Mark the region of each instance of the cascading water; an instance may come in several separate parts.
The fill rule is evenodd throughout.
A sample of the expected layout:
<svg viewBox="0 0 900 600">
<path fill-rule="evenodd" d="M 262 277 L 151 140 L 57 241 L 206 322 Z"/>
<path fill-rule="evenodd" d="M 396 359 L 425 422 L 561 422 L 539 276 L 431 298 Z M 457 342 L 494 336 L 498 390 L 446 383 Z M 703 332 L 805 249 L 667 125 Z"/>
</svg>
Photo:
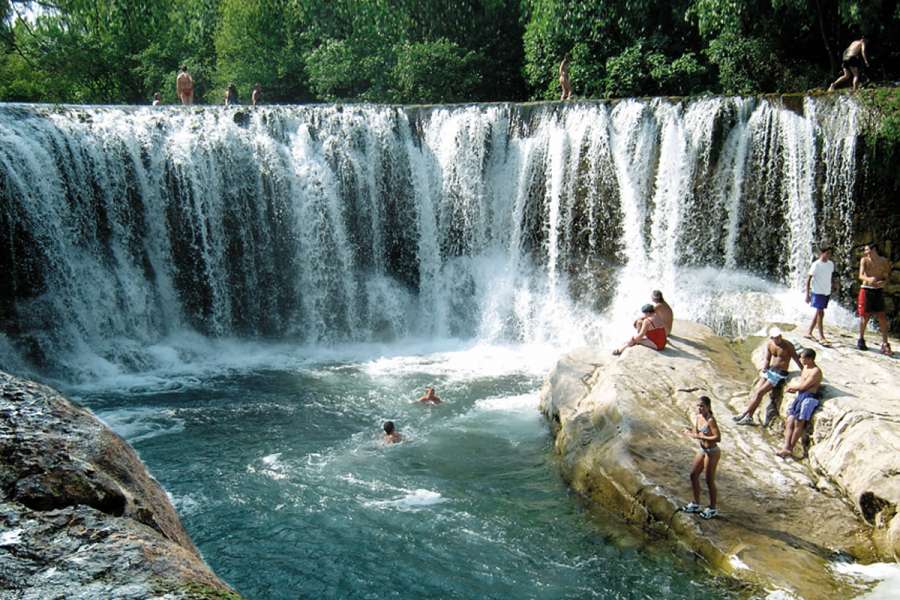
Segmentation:
<svg viewBox="0 0 900 600">
<path fill-rule="evenodd" d="M 0 369 L 42 368 L 69 378 L 89 378 L 108 370 L 139 370 L 154 366 L 153 344 L 179 331 L 310 344 L 445 337 L 571 344 L 598 340 L 624 322 L 650 288 L 662 286 L 679 313 L 740 334 L 771 319 L 794 317 L 800 308 L 784 294 L 803 279 L 816 240 L 827 237 L 849 250 L 858 106 L 850 99 L 806 100 L 797 113 L 773 100 L 709 98 L 680 103 L 658 99 L 556 106 L 495 105 L 420 109 L 367 106 L 268 107 L 257 109 L 100 108 L 0 106 L 0 262 L 5 272 L 1 305 Z"/>
<path fill-rule="evenodd" d="M 857 109 L 850 99 L 807 100 L 799 114 L 771 100 L 707 98 L 683 103 L 655 100 L 533 106 L 500 105 L 433 108 L 337 106 L 238 108 L 105 108 L 0 106 L 0 369 L 55 379 L 132 443 L 171 496 L 190 534 L 215 571 L 248 598 L 370 598 L 396 594 L 440 598 L 733 598 L 735 594 L 667 554 L 637 553 L 609 541 L 627 535 L 609 519 L 593 519 L 566 493 L 552 462 L 546 427 L 537 410 L 539 386 L 557 356 L 576 344 L 620 342 L 652 288 L 662 288 L 679 317 L 698 319 L 724 332 L 748 333 L 770 320 L 792 320 L 809 313 L 795 287 L 812 257 L 810 243 L 828 236 L 844 254 L 851 244 Z M 396 420 L 405 442 L 389 448 L 379 444 L 384 419 Z M 427 408 L 413 401 L 427 384 L 437 385 L 444 404 Z M 695 449 L 685 447 L 685 469 Z"/>
</svg>

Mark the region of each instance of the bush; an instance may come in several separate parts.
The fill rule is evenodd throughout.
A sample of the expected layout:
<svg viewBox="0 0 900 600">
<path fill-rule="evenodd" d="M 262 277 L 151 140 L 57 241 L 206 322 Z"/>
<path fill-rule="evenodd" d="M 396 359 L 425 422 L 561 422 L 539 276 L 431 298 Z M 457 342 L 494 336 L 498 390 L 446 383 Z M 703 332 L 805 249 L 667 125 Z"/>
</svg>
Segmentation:
<svg viewBox="0 0 900 600">
<path fill-rule="evenodd" d="M 731 33 L 724 33 L 709 43 L 706 53 L 711 63 L 717 66 L 719 85 L 724 93 L 733 94 L 750 94 L 761 89 L 774 90 L 777 55 L 767 42 L 758 37 L 742 36 Z"/>
<path fill-rule="evenodd" d="M 445 39 L 430 42 L 406 43 L 394 46 L 396 61 L 393 71 L 393 80 L 397 101 L 405 103 L 418 103 L 431 102 L 438 103 L 463 101 L 475 97 L 477 88 L 481 82 L 481 65 L 485 61 L 479 54 L 466 50 L 458 45 Z"/>
</svg>

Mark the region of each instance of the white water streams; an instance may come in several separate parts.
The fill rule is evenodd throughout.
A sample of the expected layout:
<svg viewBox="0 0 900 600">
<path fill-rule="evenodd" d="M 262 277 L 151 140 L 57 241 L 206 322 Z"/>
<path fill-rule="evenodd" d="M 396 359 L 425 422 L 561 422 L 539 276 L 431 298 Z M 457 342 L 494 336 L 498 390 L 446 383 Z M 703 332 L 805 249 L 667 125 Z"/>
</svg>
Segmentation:
<svg viewBox="0 0 900 600">
<path fill-rule="evenodd" d="M 849 252 L 858 107 L 849 99 L 806 100 L 800 114 L 768 100 L 709 98 L 675 104 L 662 99 L 561 106 L 497 105 L 419 109 L 367 106 L 165 109 L 0 106 L 0 266 L 7 271 L 0 295 L 0 368 L 17 369 L 30 362 L 69 377 L 92 377 L 106 370 L 139 370 L 154 366 L 153 344 L 187 330 L 215 337 L 249 337 L 313 344 L 437 337 L 571 345 L 615 338 L 653 288 L 662 288 L 681 316 L 703 320 L 722 330 L 747 331 L 773 319 L 796 319 L 803 309 L 795 290 L 813 257 L 812 244 L 826 236 L 838 244 L 838 254 Z"/>
</svg>

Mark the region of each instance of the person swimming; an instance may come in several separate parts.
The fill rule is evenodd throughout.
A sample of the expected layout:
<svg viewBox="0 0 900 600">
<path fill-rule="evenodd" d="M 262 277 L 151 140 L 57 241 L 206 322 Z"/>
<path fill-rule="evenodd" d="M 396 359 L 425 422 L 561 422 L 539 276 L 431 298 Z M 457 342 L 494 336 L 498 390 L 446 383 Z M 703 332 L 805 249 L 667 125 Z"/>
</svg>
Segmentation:
<svg viewBox="0 0 900 600">
<path fill-rule="evenodd" d="M 391 421 L 386 421 L 383 425 L 384 435 L 383 439 L 386 444 L 391 444 L 398 443 L 402 441 L 402 437 L 400 433 L 396 430 L 395 424 Z"/>
<path fill-rule="evenodd" d="M 425 388 L 425 394 L 417 400 L 422 403 L 436 405 L 441 403 L 443 401 L 436 395 L 434 386 L 430 386 Z"/>
<path fill-rule="evenodd" d="M 716 470 L 721 454 L 718 444 L 721 440 L 721 434 L 711 409 L 711 399 L 706 396 L 700 396 L 697 405 L 697 414 L 694 420 L 693 429 L 684 429 L 684 435 L 699 440 L 700 450 L 694 457 L 690 475 L 693 496 L 693 500 L 680 509 L 688 513 L 699 513 L 702 518 L 707 519 L 713 518 L 718 514 L 717 507 L 717 489 L 715 481 Z M 701 511 L 700 506 L 700 473 L 705 469 L 710 502 L 709 506 Z"/>
</svg>

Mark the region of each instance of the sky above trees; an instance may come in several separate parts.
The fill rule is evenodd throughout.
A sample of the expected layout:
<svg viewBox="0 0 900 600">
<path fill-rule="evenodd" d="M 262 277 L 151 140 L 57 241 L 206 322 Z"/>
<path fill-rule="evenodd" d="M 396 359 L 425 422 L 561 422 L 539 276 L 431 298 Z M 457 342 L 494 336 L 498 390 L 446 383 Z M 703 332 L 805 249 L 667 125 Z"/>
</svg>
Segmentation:
<svg viewBox="0 0 900 600">
<path fill-rule="evenodd" d="M 198 101 L 221 104 L 226 86 L 233 81 L 245 102 L 254 83 L 261 83 L 267 102 L 364 101 L 398 103 L 434 103 L 559 98 L 558 65 L 565 52 L 571 56 L 571 78 L 576 97 L 590 98 L 711 93 L 741 94 L 802 91 L 824 87 L 840 73 L 840 52 L 862 33 L 867 36 L 871 81 L 889 82 L 900 78 L 900 4 L 894 0 L 580 0 L 40 0 L 0 0 L 0 100 L 87 103 L 146 103 L 159 90 L 165 102 L 175 102 L 174 81 L 179 65 L 187 65 L 195 80 Z"/>
</svg>

